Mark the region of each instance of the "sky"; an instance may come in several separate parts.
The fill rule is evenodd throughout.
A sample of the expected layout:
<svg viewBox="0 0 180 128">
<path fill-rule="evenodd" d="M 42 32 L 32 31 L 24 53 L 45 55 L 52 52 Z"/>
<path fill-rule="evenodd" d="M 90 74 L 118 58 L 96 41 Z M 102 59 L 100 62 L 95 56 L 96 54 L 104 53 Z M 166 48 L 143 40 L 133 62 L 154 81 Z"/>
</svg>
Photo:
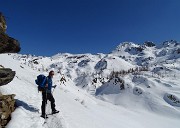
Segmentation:
<svg viewBox="0 0 180 128">
<path fill-rule="evenodd" d="M 121 42 L 127 41 L 141 44 L 147 41 L 152 41 L 156 43 L 160 43 L 164 41 L 173 39 L 179 41 L 180 41 L 180 0 L 0 0 L 0 11 L 6 16 L 7 24 L 7 34 L 19 40 L 22 49 L 20 53 L 23 54 L 28 54 L 50 56 L 60 53 L 64 53 L 66 52 L 75 54 L 88 53 L 96 54 L 97 53 L 108 53 L 115 49 Z"/>
</svg>

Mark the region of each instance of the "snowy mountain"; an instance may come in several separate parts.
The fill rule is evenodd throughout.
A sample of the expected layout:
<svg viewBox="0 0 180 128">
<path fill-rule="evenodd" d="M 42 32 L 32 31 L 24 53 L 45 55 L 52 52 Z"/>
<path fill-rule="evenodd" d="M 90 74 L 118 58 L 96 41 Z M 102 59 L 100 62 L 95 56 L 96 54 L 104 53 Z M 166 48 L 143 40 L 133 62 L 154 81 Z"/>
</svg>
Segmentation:
<svg viewBox="0 0 180 128">
<path fill-rule="evenodd" d="M 0 64 L 16 71 L 16 76 L 12 82 L 5 86 L 1 87 L 1 92 L 5 94 L 13 93 L 16 94 L 17 104 L 18 106 L 16 110 L 12 115 L 12 119 L 6 128 L 42 128 L 46 127 L 57 128 L 123 128 L 167 128 L 171 127 L 175 128 L 179 128 L 180 124 L 179 120 L 180 118 L 180 43 L 176 41 L 172 40 L 170 41 L 166 41 L 157 46 L 152 42 L 146 42 L 142 45 L 135 44 L 131 42 L 126 42 L 122 43 L 114 50 L 109 54 L 104 54 L 100 53 L 95 55 L 89 54 L 78 54 L 60 53 L 50 57 L 15 54 L 4 54 L 0 55 Z M 37 75 L 42 74 L 47 75 L 50 70 L 54 70 L 56 74 L 53 80 L 58 87 L 53 92 L 56 102 L 56 108 L 60 110 L 60 113 L 49 118 L 47 124 L 42 125 L 44 120 L 45 119 L 40 118 L 41 95 L 38 91 L 34 81 Z M 50 105 L 49 103 L 46 110 L 50 113 Z"/>
</svg>

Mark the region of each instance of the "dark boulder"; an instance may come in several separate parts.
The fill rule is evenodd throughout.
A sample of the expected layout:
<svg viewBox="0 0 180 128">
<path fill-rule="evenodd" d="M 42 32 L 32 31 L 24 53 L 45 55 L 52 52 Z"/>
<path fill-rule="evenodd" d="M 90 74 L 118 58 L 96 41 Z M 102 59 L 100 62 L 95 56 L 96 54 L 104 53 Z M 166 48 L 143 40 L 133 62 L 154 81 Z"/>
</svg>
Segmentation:
<svg viewBox="0 0 180 128">
<path fill-rule="evenodd" d="M 12 69 L 4 68 L 0 68 L 0 86 L 5 85 L 12 81 L 15 75 L 15 71 L 10 70 Z"/>
</svg>

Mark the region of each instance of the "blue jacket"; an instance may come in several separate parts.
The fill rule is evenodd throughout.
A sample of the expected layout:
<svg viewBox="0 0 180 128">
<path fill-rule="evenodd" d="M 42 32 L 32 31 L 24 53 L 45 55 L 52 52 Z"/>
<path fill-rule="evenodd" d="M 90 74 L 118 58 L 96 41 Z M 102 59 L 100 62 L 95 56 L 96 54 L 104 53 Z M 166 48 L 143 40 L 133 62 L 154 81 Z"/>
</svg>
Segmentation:
<svg viewBox="0 0 180 128">
<path fill-rule="evenodd" d="M 52 83 L 52 78 L 49 76 L 47 76 L 46 84 L 48 84 L 48 87 L 47 92 L 50 93 L 51 93 L 53 82 Z"/>
</svg>

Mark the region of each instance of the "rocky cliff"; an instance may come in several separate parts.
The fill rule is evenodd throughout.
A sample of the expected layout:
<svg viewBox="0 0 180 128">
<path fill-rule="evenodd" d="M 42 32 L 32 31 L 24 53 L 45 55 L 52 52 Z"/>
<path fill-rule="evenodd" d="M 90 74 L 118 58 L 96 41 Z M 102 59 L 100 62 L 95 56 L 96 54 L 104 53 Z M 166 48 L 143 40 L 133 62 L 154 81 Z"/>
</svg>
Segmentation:
<svg viewBox="0 0 180 128">
<path fill-rule="evenodd" d="M 18 41 L 13 38 L 8 36 L 5 32 L 6 32 L 6 27 L 7 29 L 5 18 L 2 14 L 1 12 L 0 15 L 0 53 L 16 53 L 20 51 L 20 46 Z"/>
<path fill-rule="evenodd" d="M 10 37 L 5 33 L 6 31 L 7 25 L 6 27 L 6 22 L 5 18 L 1 12 L 0 13 L 0 53 L 16 53 L 20 51 L 20 46 L 18 41 L 11 37 Z M 8 122 L 10 120 L 10 116 L 13 111 L 14 111 L 15 107 L 15 99 L 14 101 L 15 94 L 7 95 L 2 95 L 0 92 L 0 128 L 5 126 Z M 0 64 L 0 86 L 6 85 L 7 84 L 12 81 L 15 75 L 15 71 L 12 71 L 12 70 L 8 68 L 4 68 L 4 66 Z"/>
</svg>

